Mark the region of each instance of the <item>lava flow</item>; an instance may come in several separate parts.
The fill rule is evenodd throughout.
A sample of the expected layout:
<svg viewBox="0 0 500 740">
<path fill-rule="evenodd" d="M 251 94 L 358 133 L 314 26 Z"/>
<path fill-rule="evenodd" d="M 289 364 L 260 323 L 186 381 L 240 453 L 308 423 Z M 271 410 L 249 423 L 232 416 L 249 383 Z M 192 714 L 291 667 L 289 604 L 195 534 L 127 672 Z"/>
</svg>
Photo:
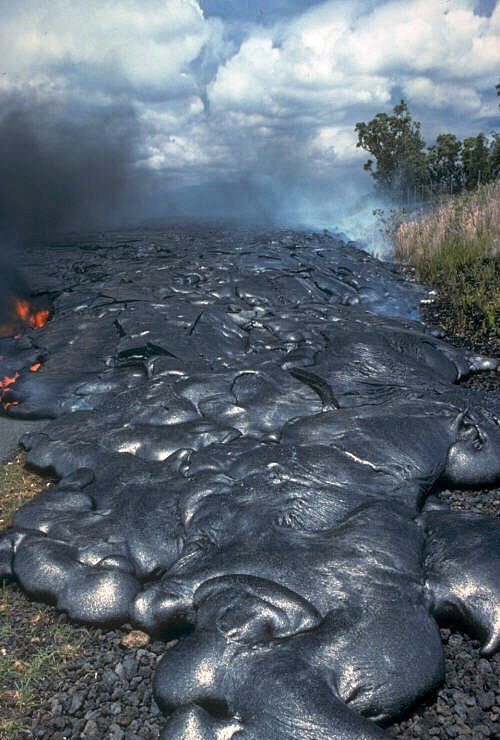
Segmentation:
<svg viewBox="0 0 500 740">
<path fill-rule="evenodd" d="M 16 382 L 19 377 L 19 372 L 15 371 L 12 376 L 6 376 L 0 379 L 0 394 L 1 406 L 5 411 L 11 406 L 19 404 L 15 401 L 10 402 L 5 399 L 5 394 L 12 385 Z"/>
<path fill-rule="evenodd" d="M 47 308 L 40 308 L 38 309 L 33 306 L 24 298 L 14 298 L 14 325 L 21 323 L 22 325 L 31 327 L 31 329 L 42 329 L 49 319 L 50 313 Z"/>
<path fill-rule="evenodd" d="M 11 307 L 6 318 L 0 324 L 0 338 L 11 337 L 15 339 L 19 338 L 26 329 L 41 329 L 47 322 L 50 316 L 50 311 L 45 307 L 40 307 L 26 299 L 15 296 L 9 302 Z M 11 367 L 10 364 L 15 362 L 14 358 L 10 358 L 8 363 L 6 357 L 0 355 L 0 409 L 6 411 L 9 407 L 18 405 L 18 401 L 9 399 L 9 393 L 13 386 L 20 377 L 21 367 Z M 29 371 L 38 372 L 43 364 L 38 360 L 29 364 Z"/>
</svg>

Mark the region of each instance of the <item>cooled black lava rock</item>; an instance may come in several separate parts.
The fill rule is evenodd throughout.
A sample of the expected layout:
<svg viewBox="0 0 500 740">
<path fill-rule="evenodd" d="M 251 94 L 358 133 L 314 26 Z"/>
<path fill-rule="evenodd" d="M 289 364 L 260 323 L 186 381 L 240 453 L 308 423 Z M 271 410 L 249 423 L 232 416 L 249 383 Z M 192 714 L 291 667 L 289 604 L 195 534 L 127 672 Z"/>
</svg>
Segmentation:
<svg viewBox="0 0 500 740">
<path fill-rule="evenodd" d="M 421 292 L 372 258 L 328 236 L 285 234 L 267 238 L 216 231 L 202 234 L 137 234 L 135 244 L 108 236 L 89 250 L 53 250 L 55 279 L 47 265 L 39 271 L 46 290 L 61 280 L 54 319 L 31 340 L 48 357 L 40 374 L 23 374 L 9 391 L 11 415 L 55 418 L 43 432 L 25 438 L 29 465 L 58 476 L 60 484 L 19 509 L 0 549 L 1 574 L 12 576 L 34 597 L 54 603 L 74 620 L 104 625 L 128 622 L 161 636 L 191 631 L 162 659 L 154 682 L 160 708 L 170 716 L 162 738 L 373 738 L 386 736 L 377 724 L 394 719 L 439 685 L 444 675 L 438 621 L 457 621 L 482 640 L 485 653 L 497 647 L 500 632 L 499 527 L 495 521 L 448 511 L 431 493 L 444 484 L 469 487 L 494 484 L 500 477 L 499 403 L 477 391 L 454 385 L 468 374 L 497 368 L 495 362 L 452 348 L 415 320 Z"/>
</svg>

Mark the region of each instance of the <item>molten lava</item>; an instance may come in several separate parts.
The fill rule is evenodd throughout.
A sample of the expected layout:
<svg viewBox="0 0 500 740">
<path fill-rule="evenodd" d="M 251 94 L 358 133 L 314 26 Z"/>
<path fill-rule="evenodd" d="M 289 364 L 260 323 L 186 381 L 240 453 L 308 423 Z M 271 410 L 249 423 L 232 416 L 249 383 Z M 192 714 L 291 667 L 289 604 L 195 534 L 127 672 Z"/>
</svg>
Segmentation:
<svg viewBox="0 0 500 740">
<path fill-rule="evenodd" d="M 15 311 L 18 317 L 26 324 L 35 329 L 43 328 L 49 319 L 50 313 L 48 309 L 36 309 L 30 306 L 28 301 L 17 297 L 14 302 Z"/>
<path fill-rule="evenodd" d="M 7 315 L 0 320 L 0 337 L 11 336 L 15 337 L 21 334 L 23 330 L 28 328 L 35 329 L 40 329 L 44 327 L 50 317 L 50 311 L 45 307 L 37 307 L 35 303 L 30 303 L 27 299 L 18 297 L 13 297 L 10 303 L 11 307 Z"/>
<path fill-rule="evenodd" d="M 37 305 L 24 298 L 13 296 L 9 302 L 10 308 L 7 315 L 0 324 L 0 337 L 11 337 L 15 340 L 19 338 L 25 329 L 42 329 L 50 317 L 50 311 L 44 306 Z M 9 392 L 20 376 L 21 371 L 26 368 L 19 367 L 16 369 L 9 365 L 1 367 L 2 361 L 6 362 L 6 358 L 0 356 L 0 410 L 6 411 L 9 407 L 18 405 L 18 401 L 9 401 Z M 30 372 L 38 372 L 43 364 L 38 360 L 29 366 Z"/>
<path fill-rule="evenodd" d="M 6 376 L 2 379 L 0 379 L 0 389 L 3 390 L 7 389 L 7 388 L 15 383 L 19 376 L 19 372 L 15 372 L 13 376 L 11 377 Z"/>
<path fill-rule="evenodd" d="M 19 372 L 16 371 L 12 376 L 6 376 L 0 379 L 0 398 L 1 406 L 5 411 L 11 406 L 17 405 L 19 403 L 16 401 L 10 402 L 5 400 L 4 396 L 6 391 L 16 382 L 19 377 Z"/>
</svg>

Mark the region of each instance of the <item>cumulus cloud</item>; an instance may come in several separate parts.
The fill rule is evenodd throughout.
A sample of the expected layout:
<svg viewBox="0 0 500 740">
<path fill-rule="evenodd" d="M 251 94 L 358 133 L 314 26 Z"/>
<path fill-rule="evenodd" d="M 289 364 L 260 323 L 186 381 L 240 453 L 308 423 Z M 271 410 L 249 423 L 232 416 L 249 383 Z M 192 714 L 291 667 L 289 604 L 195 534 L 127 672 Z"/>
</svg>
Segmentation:
<svg viewBox="0 0 500 740">
<path fill-rule="evenodd" d="M 461 135 L 489 129 L 498 110 L 494 90 L 500 62 L 500 6 L 481 0 L 411 0 L 365 0 L 317 2 L 310 0 L 264 0 L 229 2 L 225 0 L 87 0 L 0 0 L 1 26 L 0 121 L 22 101 L 23 110 L 45 110 L 43 131 L 56 131 L 61 109 L 67 132 L 81 130 L 82 121 L 93 121 L 90 129 L 105 151 L 109 151 L 116 111 L 129 110 L 134 132 L 127 138 L 127 171 L 148 179 L 147 192 L 156 215 L 169 215 L 169 209 L 200 213 L 238 211 L 245 199 L 268 217 L 271 209 L 275 214 L 303 213 L 307 221 L 308 203 L 321 204 L 333 214 L 351 182 L 345 202 L 352 203 L 352 193 L 371 183 L 361 167 L 363 154 L 355 145 L 354 124 L 392 106 L 403 94 L 424 124 L 424 133 L 433 136 L 441 130 L 452 130 Z"/>
<path fill-rule="evenodd" d="M 475 95 L 475 105 L 471 105 L 473 95 L 468 95 L 467 108 L 481 110 L 480 91 L 493 86 L 500 62 L 500 47 L 498 43 L 500 12 L 498 8 L 490 19 L 474 14 L 474 4 L 468 0 L 401 0 L 376 6 L 368 13 L 362 11 L 366 3 L 325 3 L 294 19 L 285 27 L 257 31 L 242 44 L 238 52 L 221 67 L 209 89 L 209 97 L 215 110 L 230 109 L 271 117 L 306 116 L 329 125 L 339 113 L 345 115 L 361 106 L 374 111 L 389 103 L 394 90 L 403 87 L 416 102 L 438 109 L 452 103 L 457 90 L 465 87 Z"/>
<path fill-rule="evenodd" d="M 437 111 L 450 108 L 458 113 L 475 115 L 480 114 L 482 107 L 482 99 L 479 91 L 465 84 L 460 85 L 455 82 L 437 82 L 428 77 L 418 77 L 407 79 L 403 84 L 403 89 L 406 97 L 414 103 Z"/>
<path fill-rule="evenodd" d="M 475 3 L 470 0 L 412 0 L 408 2 L 397 0 L 380 5 L 368 16 L 363 17 L 356 22 L 346 42 L 344 61 L 355 70 L 374 70 L 380 73 L 404 73 L 427 72 L 439 75 L 446 79 L 461 78 L 475 78 L 497 72 L 500 56 L 498 45 L 498 22 L 497 11 L 492 19 L 482 17 L 474 13 Z"/>
<path fill-rule="evenodd" d="M 69 3 L 62 0 L 29 0 L 17 3 L 4 0 L 0 4 L 2 19 L 0 42 L 3 52 L 2 71 L 14 85 L 35 79 L 41 86 L 46 85 L 49 93 L 51 88 L 76 88 L 88 94 L 131 95 L 138 99 L 164 99 L 192 93 L 196 83 L 187 72 L 188 65 L 198 57 L 210 34 L 210 24 L 206 21 L 196 0 L 150 0 L 146 3 L 135 0 L 80 0 Z"/>
</svg>

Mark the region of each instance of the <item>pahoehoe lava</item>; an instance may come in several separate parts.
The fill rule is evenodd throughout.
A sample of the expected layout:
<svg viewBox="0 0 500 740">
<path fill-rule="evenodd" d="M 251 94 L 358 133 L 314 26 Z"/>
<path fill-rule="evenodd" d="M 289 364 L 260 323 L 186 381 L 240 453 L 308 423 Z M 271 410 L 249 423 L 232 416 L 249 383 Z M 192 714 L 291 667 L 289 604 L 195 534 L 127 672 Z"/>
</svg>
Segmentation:
<svg viewBox="0 0 500 740">
<path fill-rule="evenodd" d="M 38 291 L 53 295 L 52 318 L 43 328 L 0 341 L 0 353 L 19 374 L 4 392 L 5 414 L 20 418 L 51 418 L 43 432 L 23 436 L 29 466 L 55 475 L 59 482 L 17 510 L 13 525 L 0 535 L 0 576 L 16 579 L 31 597 L 55 605 L 76 621 L 99 625 L 133 624 L 152 634 L 183 638 L 159 661 L 154 692 L 167 719 L 162 739 L 362 739 L 387 737 L 382 727 L 404 713 L 443 681 L 443 658 L 438 625 L 456 623 L 481 641 L 484 654 L 495 652 L 500 642 L 500 546 L 498 521 L 451 511 L 438 495 L 444 484 L 467 489 L 495 484 L 500 478 L 499 402 L 458 384 L 466 375 L 496 368 L 498 363 L 449 346 L 417 319 L 422 289 L 354 246 L 328 235 L 287 232 L 260 233 L 206 227 L 107 234 L 31 249 L 27 258 Z M 38 373 L 28 370 L 42 360 Z"/>
</svg>

